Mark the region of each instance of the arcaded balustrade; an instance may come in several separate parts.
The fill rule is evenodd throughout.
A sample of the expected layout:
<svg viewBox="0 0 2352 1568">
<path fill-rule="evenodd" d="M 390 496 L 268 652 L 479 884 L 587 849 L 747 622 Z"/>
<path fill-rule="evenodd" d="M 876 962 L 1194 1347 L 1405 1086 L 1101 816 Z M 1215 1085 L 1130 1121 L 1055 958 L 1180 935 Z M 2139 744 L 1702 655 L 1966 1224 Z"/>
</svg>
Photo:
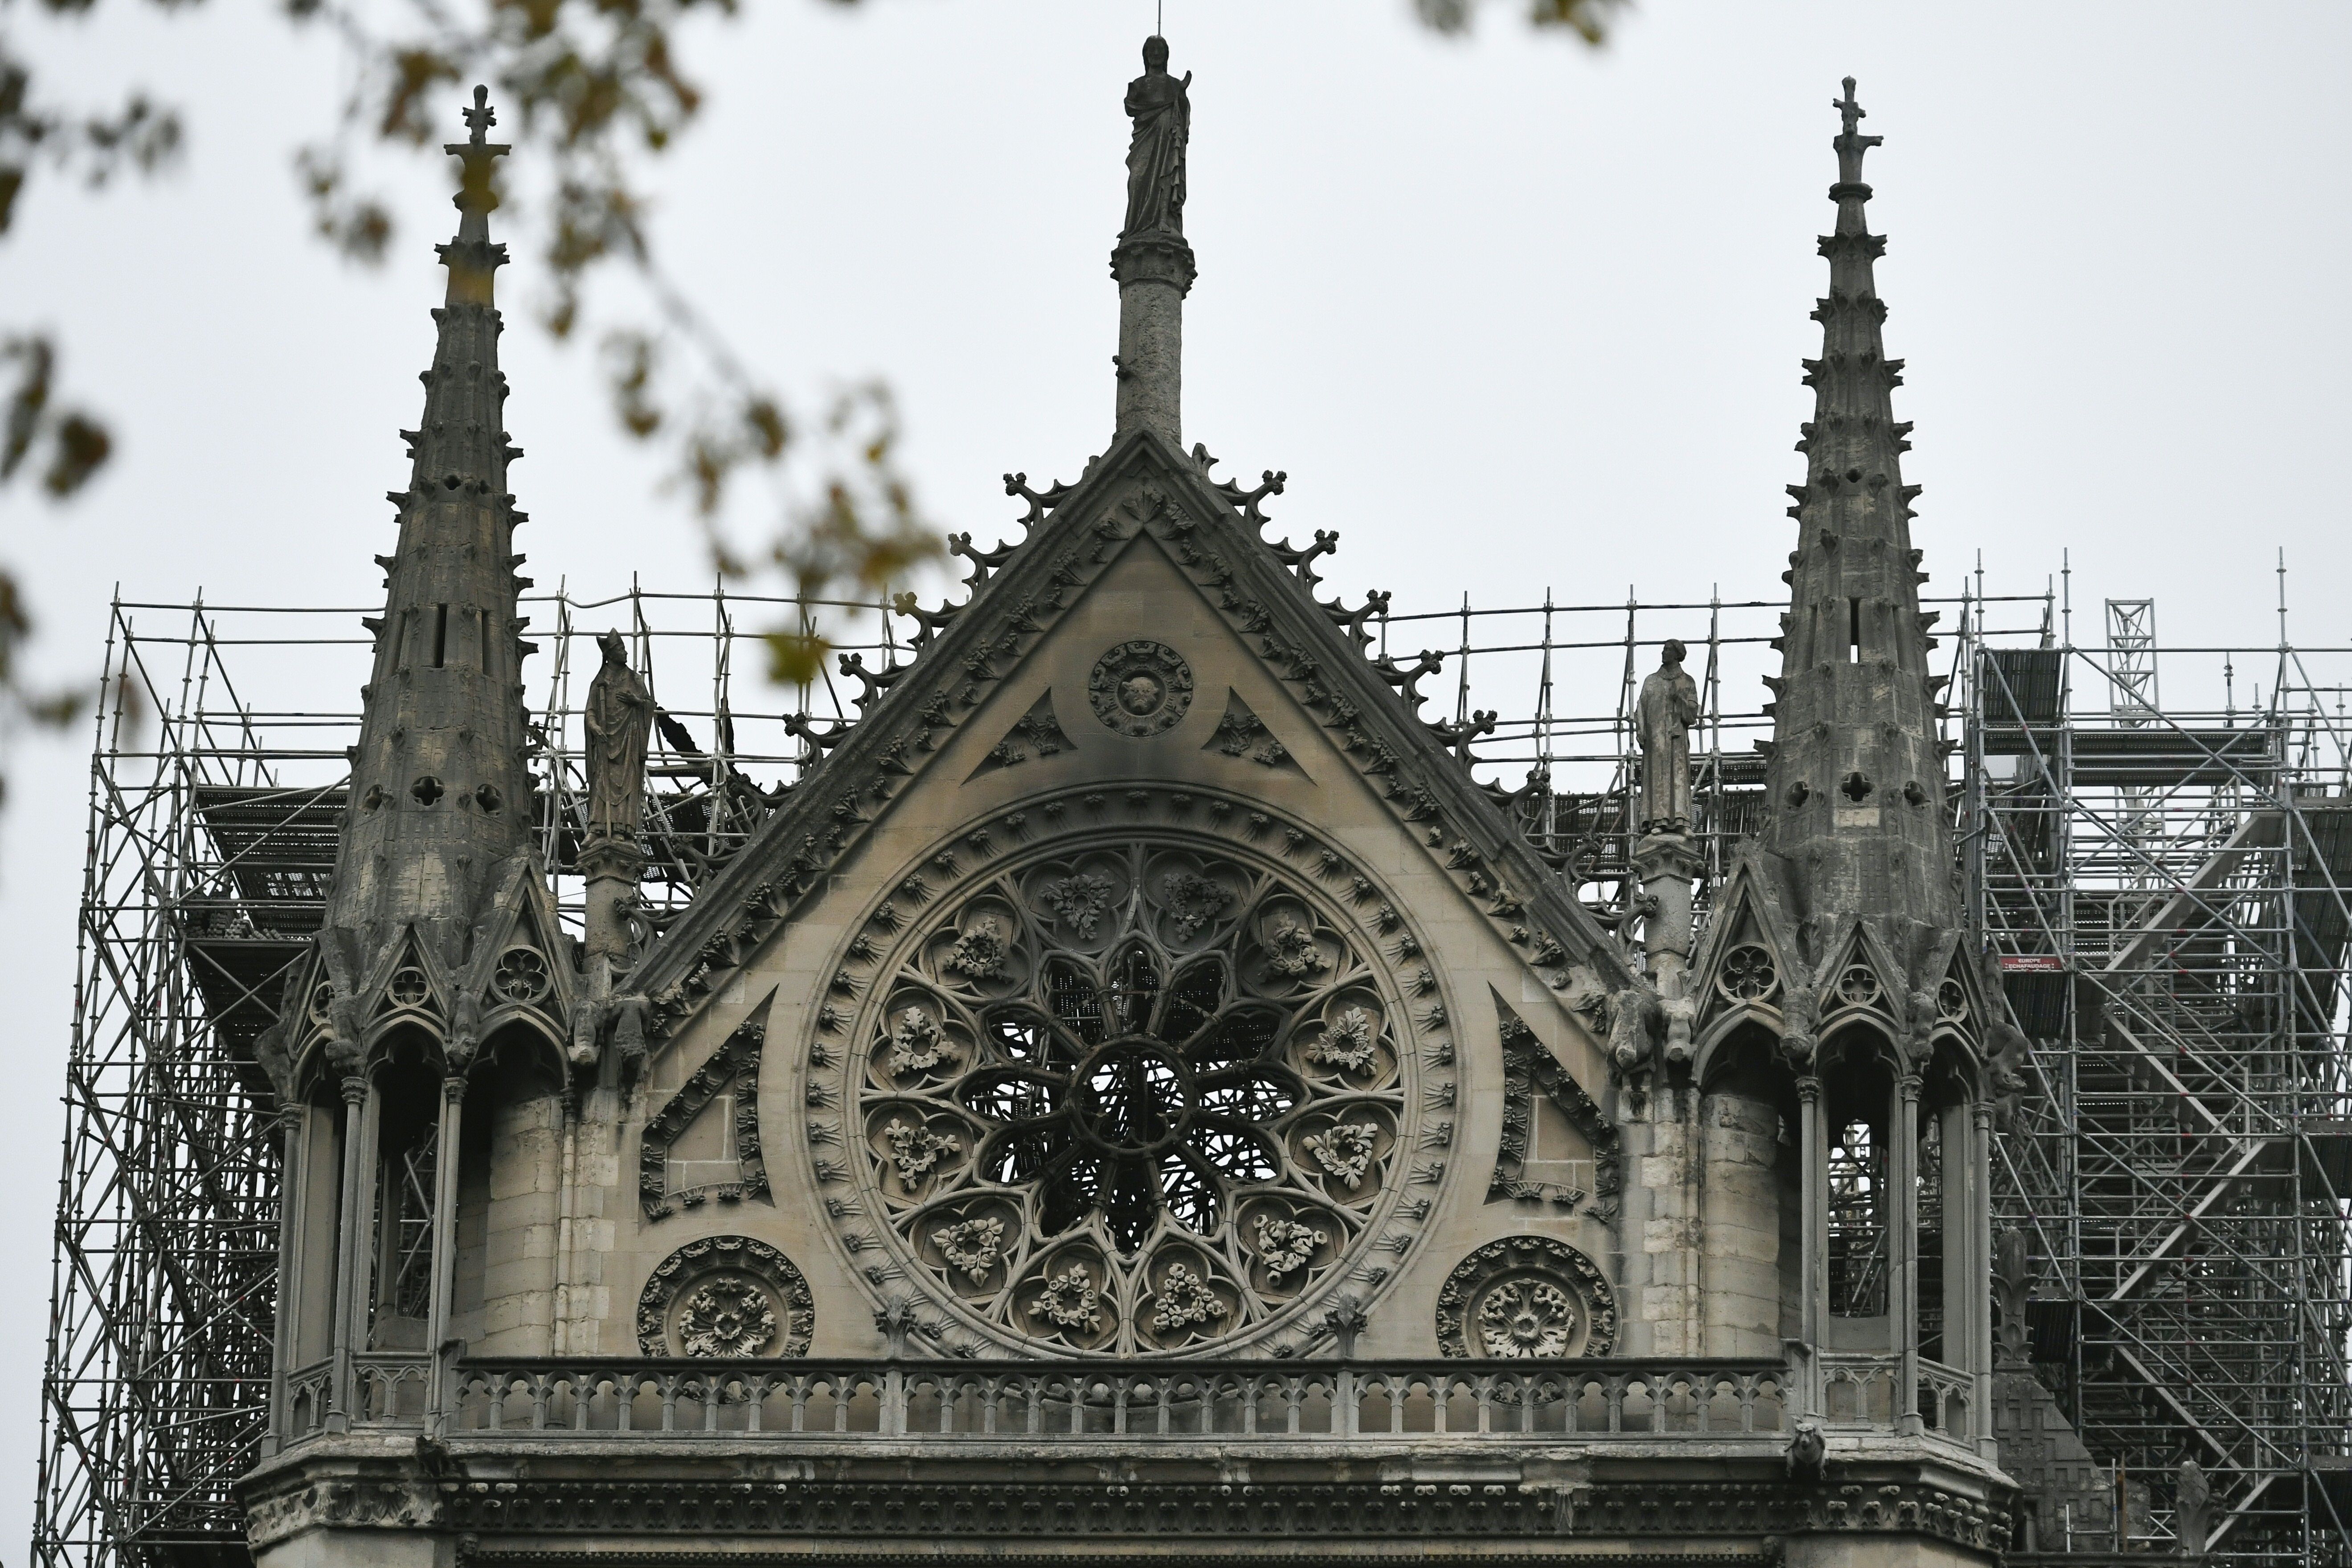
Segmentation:
<svg viewBox="0 0 2352 1568">
<path fill-rule="evenodd" d="M 452 1373 L 446 1429 L 451 1437 L 492 1434 L 712 1435 L 806 1443 L 861 1435 L 914 1441 L 1245 1438 L 1313 1441 L 1401 1435 L 1458 1435 L 1580 1441 L 1615 1437 L 1727 1439 L 1787 1431 L 1786 1370 L 1774 1363 L 1587 1361 L 1522 1368 L 1457 1362 L 1120 1363 L 503 1360 L 461 1363 Z"/>
</svg>

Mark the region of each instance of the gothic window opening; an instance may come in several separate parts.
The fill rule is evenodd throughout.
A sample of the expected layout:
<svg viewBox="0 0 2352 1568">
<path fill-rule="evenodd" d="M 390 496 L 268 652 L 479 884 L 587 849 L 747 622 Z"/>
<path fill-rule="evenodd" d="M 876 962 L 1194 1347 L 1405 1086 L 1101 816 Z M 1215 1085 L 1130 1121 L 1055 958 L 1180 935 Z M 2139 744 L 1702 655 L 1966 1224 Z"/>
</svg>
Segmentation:
<svg viewBox="0 0 2352 1568">
<path fill-rule="evenodd" d="M 1833 1130 L 1828 1148 L 1828 1258 L 1830 1310 L 1834 1317 L 1875 1318 L 1886 1313 L 1889 1260 L 1887 1152 L 1883 1128 L 1858 1115 Z"/>
<path fill-rule="evenodd" d="M 1920 1121 L 1915 1187 L 1917 1224 L 1918 1289 L 1916 1296 L 1919 1354 L 1932 1360 L 1945 1360 L 1945 1168 L 1941 1114 L 1929 1110 Z"/>
<path fill-rule="evenodd" d="M 394 1068 L 381 1084 L 373 1223 L 373 1287 L 367 1296 L 368 1327 L 366 1344 L 370 1350 L 423 1350 L 431 1310 L 433 1230 L 438 1145 L 436 1086 L 422 1072 Z"/>
<path fill-rule="evenodd" d="M 1862 600 L 1858 597 L 1849 597 L 1846 602 L 1848 612 L 1848 623 L 1845 655 L 1845 661 L 1849 663 L 1861 662 L 1862 635 Z"/>
<path fill-rule="evenodd" d="M 431 667 L 435 668 L 445 668 L 447 638 L 448 605 L 445 603 L 436 605 L 434 617 Z"/>
</svg>

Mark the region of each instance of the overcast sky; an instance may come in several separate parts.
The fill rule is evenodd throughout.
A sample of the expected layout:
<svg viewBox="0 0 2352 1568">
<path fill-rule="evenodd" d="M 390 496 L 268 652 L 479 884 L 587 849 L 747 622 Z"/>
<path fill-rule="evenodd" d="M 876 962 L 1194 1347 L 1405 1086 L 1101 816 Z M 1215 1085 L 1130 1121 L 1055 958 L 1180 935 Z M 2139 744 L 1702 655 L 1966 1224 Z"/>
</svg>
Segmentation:
<svg viewBox="0 0 2352 1568">
<path fill-rule="evenodd" d="M 2299 642 L 2352 643 L 2339 468 L 2347 418 L 2347 7 L 2338 4 L 1852 4 L 1645 0 L 1600 53 L 1519 26 L 1520 0 L 1497 0 L 1473 39 L 1433 37 L 1395 0 L 1166 0 L 1175 69 L 1195 72 L 1188 229 L 1201 269 L 1187 307 L 1186 430 L 1240 473 L 1288 470 L 1277 531 L 1342 530 L 1336 584 L 1395 589 L 1398 610 L 1503 602 L 1779 594 L 1813 326 L 1838 78 L 1853 73 L 1882 147 L 1869 161 L 1890 352 L 1909 361 L 1896 410 L 1917 426 L 1906 478 L 1926 486 L 1916 537 L 1944 589 L 1981 552 L 1994 590 L 2038 591 L 2071 549 L 2075 604 L 2153 595 L 2168 641 L 2269 643 L 2284 548 Z M 86 22 L 11 16 L 58 85 L 109 100 L 134 81 L 185 105 L 189 156 L 177 178 L 93 195 L 54 182 L 34 189 L 0 255 L 0 318 L 60 331 L 68 384 L 116 424 L 120 456 L 85 499 L 57 511 L 9 491 L 3 538 L 42 623 L 37 666 L 58 676 L 96 668 L 108 597 L 352 605 L 372 602 L 405 465 L 394 430 L 415 421 L 451 215 L 440 168 L 394 170 L 403 234 L 381 271 L 350 268 L 308 237 L 289 154 L 331 115 L 340 76 L 327 38 L 293 34 L 267 5 L 218 4 L 177 16 L 116 2 Z M 835 381 L 881 374 L 898 394 L 921 500 L 940 523 L 991 538 L 1012 515 L 998 475 L 1072 478 L 1109 433 L 1117 300 L 1105 264 L 1123 202 L 1121 100 L 1152 0 L 870 0 L 850 12 L 810 0 L 758 0 L 740 22 L 689 28 L 685 56 L 709 89 L 709 110 L 658 179 L 660 236 L 676 269 L 749 360 L 806 402 Z M 26 1539 L 87 775 L 80 733 L 15 750 L 0 853 L 14 1093 L 0 1100 L 0 1158 L 17 1199 L 0 1213 L 0 1555 Z M 699 584 L 707 572 L 692 527 L 613 427 L 581 348 L 556 349 L 526 321 L 541 281 L 520 265 L 502 280 L 525 548 L 542 585 Z M 355 649 L 337 660 L 254 660 L 249 688 L 349 691 L 364 675 Z"/>
</svg>

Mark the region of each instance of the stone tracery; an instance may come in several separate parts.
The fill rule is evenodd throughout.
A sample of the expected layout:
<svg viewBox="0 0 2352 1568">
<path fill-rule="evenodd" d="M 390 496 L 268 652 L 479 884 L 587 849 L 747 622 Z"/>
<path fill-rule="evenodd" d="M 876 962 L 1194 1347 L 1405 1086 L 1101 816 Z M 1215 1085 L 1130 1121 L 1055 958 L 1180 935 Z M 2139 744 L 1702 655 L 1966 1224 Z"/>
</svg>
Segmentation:
<svg viewBox="0 0 2352 1568">
<path fill-rule="evenodd" d="M 1451 1123 L 1419 1126 L 1416 1107 L 1452 1100 L 1414 1087 L 1452 1058 L 1415 1051 L 1411 1019 L 1379 940 L 1292 866 L 1199 832 L 1140 826 L 1123 837 L 1035 847 L 976 873 L 898 936 L 862 989 L 861 1048 L 838 1063 L 857 1177 L 874 1200 L 840 1210 L 881 1218 L 883 1239 L 915 1261 L 914 1274 L 1001 1338 L 1114 1354 L 1190 1349 L 1271 1329 L 1371 1246 L 1407 1177 L 1405 1148 L 1451 1140 Z M 1284 837 L 1297 857 L 1360 884 L 1340 856 L 1311 848 L 1295 828 Z M 1411 1246 L 1411 1236 L 1379 1237 L 1390 1254 Z M 1363 1272 L 1375 1283 L 1393 1271 L 1386 1258 Z"/>
</svg>

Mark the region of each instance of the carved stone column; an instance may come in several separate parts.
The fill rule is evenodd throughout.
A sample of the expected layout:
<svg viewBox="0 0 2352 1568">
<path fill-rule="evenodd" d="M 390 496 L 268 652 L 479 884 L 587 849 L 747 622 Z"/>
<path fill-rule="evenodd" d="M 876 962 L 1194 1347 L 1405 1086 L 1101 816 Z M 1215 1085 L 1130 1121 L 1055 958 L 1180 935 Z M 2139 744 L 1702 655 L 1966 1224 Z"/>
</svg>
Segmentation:
<svg viewBox="0 0 2352 1568">
<path fill-rule="evenodd" d="M 1181 444 L 1181 304 L 1195 277 L 1194 253 L 1182 237 L 1153 233 L 1122 241 L 1112 252 L 1111 271 L 1120 289 L 1119 351 L 1117 360 L 1117 434 L 1122 436 L 1136 428 L 1152 428 L 1172 444 Z"/>
<path fill-rule="evenodd" d="M 609 994 L 609 977 L 625 967 L 630 937 L 627 916 L 634 904 L 647 859 L 642 848 L 633 840 L 610 834 L 598 834 L 582 850 L 578 865 L 585 881 L 583 949 L 592 994 L 595 994 L 600 958 L 606 961 L 606 988 L 602 994 Z"/>
<path fill-rule="evenodd" d="M 299 1244 L 307 1228 L 309 1105 L 299 1101 L 281 1106 L 278 1121 L 285 1139 L 280 1171 L 281 1201 L 278 1258 L 278 1296 L 274 1337 L 268 1424 L 262 1446 L 262 1458 L 273 1457 L 283 1444 L 289 1415 L 287 1405 L 287 1374 L 297 1354 L 305 1287 L 304 1265 Z"/>
<path fill-rule="evenodd" d="M 647 861 L 644 850 L 632 837 L 599 831 L 582 850 L 578 863 L 585 883 L 583 956 L 584 986 L 572 1020 L 571 1058 L 575 1067 L 588 1067 L 595 1061 L 608 1018 L 616 981 L 629 969 L 630 915 Z"/>
<path fill-rule="evenodd" d="M 463 1076 L 454 1073 L 445 1079 L 436 1131 L 434 1210 L 432 1219 L 430 1297 L 427 1310 L 426 1352 L 432 1366 L 426 1416 L 436 1431 L 446 1416 L 444 1403 L 447 1387 L 442 1348 L 447 1336 L 457 1247 L 457 1201 L 461 1160 L 462 1112 L 467 1083 Z"/>
<path fill-rule="evenodd" d="M 372 1145 L 377 1098 L 369 1079 L 354 1074 L 341 1079 L 341 1089 L 344 1106 L 342 1173 L 337 1247 L 336 1296 L 329 1411 L 324 1424 L 330 1433 L 348 1433 L 351 1419 L 354 1340 L 361 1331 L 362 1276 L 373 1276 L 364 1232 L 372 1236 Z"/>
<path fill-rule="evenodd" d="M 1801 1200 L 1801 1332 L 1807 1352 L 1807 1371 L 1800 1393 L 1801 1414 L 1818 1414 L 1820 1407 L 1817 1357 L 1821 1347 L 1827 1290 L 1826 1226 L 1827 1178 L 1826 1145 L 1821 1107 L 1822 1084 L 1818 1077 L 1807 1073 L 1795 1080 L 1800 1101 Z"/>
<path fill-rule="evenodd" d="M 1968 1347 L 1969 1368 L 1973 1374 L 1971 1408 L 1979 1453 L 1996 1463 L 2000 1455 L 1993 1425 L 1993 1356 L 1990 1318 L 1991 1231 L 1990 1171 L 1992 1108 L 1988 1100 L 1972 1100 L 1966 1111 L 1971 1136 L 1966 1166 L 1969 1187 L 1965 1225 L 1969 1245 L 1963 1295 L 1973 1307 Z"/>
<path fill-rule="evenodd" d="M 1681 1064 L 1691 1057 L 1695 1005 L 1689 994 L 1689 969 L 1693 950 L 1693 908 L 1695 881 L 1701 856 L 1689 833 L 1664 827 L 1647 833 L 1632 848 L 1632 862 L 1639 881 L 1646 970 L 1660 996 L 1664 1025 L 1664 1055 L 1667 1063 Z"/>
</svg>

